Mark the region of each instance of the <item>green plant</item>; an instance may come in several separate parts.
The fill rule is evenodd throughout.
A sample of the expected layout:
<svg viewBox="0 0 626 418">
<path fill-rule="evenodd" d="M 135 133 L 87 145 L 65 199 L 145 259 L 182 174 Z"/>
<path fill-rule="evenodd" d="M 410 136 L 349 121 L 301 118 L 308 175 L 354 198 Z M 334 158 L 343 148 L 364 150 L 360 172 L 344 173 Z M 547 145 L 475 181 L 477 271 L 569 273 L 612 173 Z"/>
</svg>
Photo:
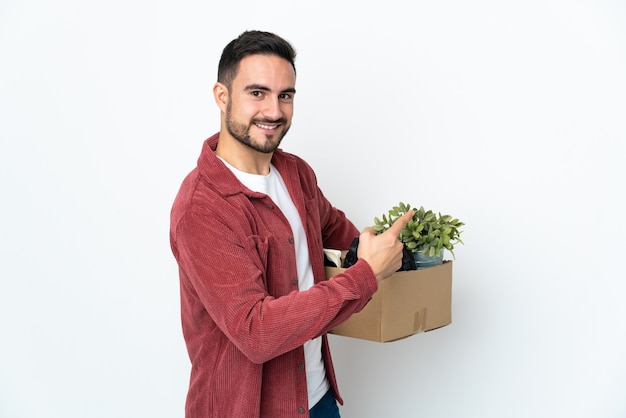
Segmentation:
<svg viewBox="0 0 626 418">
<path fill-rule="evenodd" d="M 460 238 L 461 231 L 460 228 L 466 224 L 449 215 L 436 214 L 431 210 L 426 211 L 422 206 L 418 209 L 414 209 L 414 215 L 399 235 L 399 239 L 408 250 L 413 253 L 420 251 L 427 255 L 432 256 L 440 253 L 442 249 L 446 249 L 455 257 L 453 252 L 454 246 L 458 243 L 464 244 Z M 373 228 L 377 235 L 385 231 L 400 217 L 411 209 L 410 204 L 405 204 L 401 201 L 398 206 L 392 207 L 387 214 L 383 214 L 381 219 L 375 216 Z"/>
</svg>

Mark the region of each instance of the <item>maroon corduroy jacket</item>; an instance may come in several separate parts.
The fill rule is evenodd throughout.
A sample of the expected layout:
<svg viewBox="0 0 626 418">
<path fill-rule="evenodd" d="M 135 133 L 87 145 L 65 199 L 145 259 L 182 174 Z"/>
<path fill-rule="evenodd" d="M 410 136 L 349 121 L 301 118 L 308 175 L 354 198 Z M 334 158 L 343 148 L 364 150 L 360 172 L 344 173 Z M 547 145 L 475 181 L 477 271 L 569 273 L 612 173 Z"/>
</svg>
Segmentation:
<svg viewBox="0 0 626 418">
<path fill-rule="evenodd" d="M 184 180 L 172 208 L 170 233 L 171 247 L 179 266 L 182 326 L 192 366 L 186 409 L 186 418 L 308 417 L 307 391 L 303 343 L 315 337 L 323 335 L 323 357 L 329 381 L 337 398 L 341 404 L 328 344 L 327 332 L 363 308 L 377 289 L 377 281 L 367 262 L 361 260 L 341 274 L 326 281 L 323 260 L 323 248 L 347 249 L 358 231 L 342 212 L 331 205 L 318 187 L 314 171 L 302 159 L 279 150 L 275 151 L 272 162 L 281 174 L 305 227 L 315 283 L 310 290 L 299 292 L 292 235 L 288 221 L 269 197 L 245 188 L 214 153 L 219 138 L 218 133 L 205 141 L 197 166 Z"/>
</svg>

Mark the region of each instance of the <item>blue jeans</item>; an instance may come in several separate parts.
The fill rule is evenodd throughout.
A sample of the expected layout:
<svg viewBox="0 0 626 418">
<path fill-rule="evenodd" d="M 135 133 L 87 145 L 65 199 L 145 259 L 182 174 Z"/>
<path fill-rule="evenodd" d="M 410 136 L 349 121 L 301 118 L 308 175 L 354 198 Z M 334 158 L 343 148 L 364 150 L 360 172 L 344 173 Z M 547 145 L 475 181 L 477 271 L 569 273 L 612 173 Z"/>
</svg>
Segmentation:
<svg viewBox="0 0 626 418">
<path fill-rule="evenodd" d="M 340 418 L 339 410 L 335 399 L 332 390 L 329 390 L 318 402 L 315 406 L 309 410 L 309 418 Z"/>
</svg>

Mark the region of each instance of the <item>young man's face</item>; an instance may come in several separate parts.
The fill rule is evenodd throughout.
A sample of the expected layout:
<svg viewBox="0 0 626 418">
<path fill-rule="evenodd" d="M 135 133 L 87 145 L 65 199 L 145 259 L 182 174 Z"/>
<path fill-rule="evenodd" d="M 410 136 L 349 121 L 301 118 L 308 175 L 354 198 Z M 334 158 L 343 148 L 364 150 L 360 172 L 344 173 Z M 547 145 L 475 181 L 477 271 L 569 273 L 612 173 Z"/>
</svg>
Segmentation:
<svg viewBox="0 0 626 418">
<path fill-rule="evenodd" d="M 231 86 L 225 117 L 227 130 L 237 140 L 255 150 L 264 153 L 271 153 L 277 148 L 290 127 L 293 113 L 293 103 L 295 92 L 295 71 L 289 62 L 274 55 L 252 55 L 241 60 L 238 72 Z"/>
</svg>

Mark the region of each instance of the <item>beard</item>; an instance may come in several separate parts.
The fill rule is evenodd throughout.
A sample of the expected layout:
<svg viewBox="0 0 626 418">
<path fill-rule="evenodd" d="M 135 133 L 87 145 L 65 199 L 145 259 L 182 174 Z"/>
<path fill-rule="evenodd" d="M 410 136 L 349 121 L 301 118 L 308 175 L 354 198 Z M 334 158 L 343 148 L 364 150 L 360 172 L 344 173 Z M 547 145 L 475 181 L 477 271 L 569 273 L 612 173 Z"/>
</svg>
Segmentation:
<svg viewBox="0 0 626 418">
<path fill-rule="evenodd" d="M 286 120 L 283 118 L 276 120 L 261 119 L 255 120 L 250 124 L 246 124 L 235 121 L 232 116 L 231 106 L 229 102 L 227 106 L 225 119 L 226 123 L 226 127 L 231 136 L 241 143 L 256 151 L 267 154 L 272 153 L 278 148 L 282 140 L 289 130 L 290 126 L 286 124 Z M 263 124 L 264 123 L 270 124 L 279 123 L 285 127 L 283 130 L 271 135 L 265 135 L 266 141 L 262 142 L 256 141 L 250 136 L 250 128 L 255 122 Z"/>
</svg>

